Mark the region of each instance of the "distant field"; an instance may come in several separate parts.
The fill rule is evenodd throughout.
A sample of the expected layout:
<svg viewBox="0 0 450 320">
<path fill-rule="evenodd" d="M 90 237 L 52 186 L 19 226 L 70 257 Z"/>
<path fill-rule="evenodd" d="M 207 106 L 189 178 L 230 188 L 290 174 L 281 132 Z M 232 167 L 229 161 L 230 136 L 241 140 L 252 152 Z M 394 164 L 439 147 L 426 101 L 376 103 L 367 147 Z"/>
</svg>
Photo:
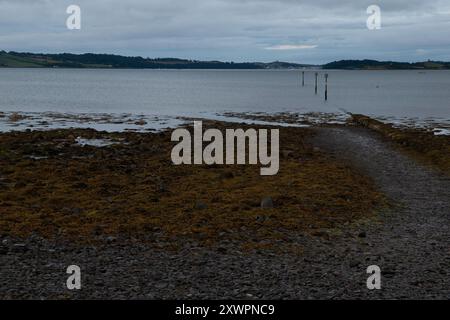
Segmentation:
<svg viewBox="0 0 450 320">
<path fill-rule="evenodd" d="M 41 68 L 64 67 L 87 68 L 111 68 L 111 65 L 82 63 L 61 60 L 50 58 L 46 56 L 35 55 L 31 56 L 17 55 L 8 53 L 0 52 L 0 67 L 23 68 Z"/>
<path fill-rule="evenodd" d="M 307 67 L 312 67 L 308 65 L 276 61 L 269 63 L 252 62 L 236 63 L 232 62 L 210 61 L 202 61 L 172 58 L 155 58 L 131 57 L 108 54 L 94 54 L 90 53 L 82 54 L 72 54 L 68 53 L 56 54 L 26 53 L 0 51 L 0 67 L 40 67 L 51 68 L 55 67 L 74 68 L 125 68 L 148 69 L 291 69 Z"/>
<path fill-rule="evenodd" d="M 3 67 L 44 67 L 46 63 L 39 62 L 35 60 L 28 58 L 17 57 L 6 53 L 0 53 L 0 66 Z"/>
</svg>

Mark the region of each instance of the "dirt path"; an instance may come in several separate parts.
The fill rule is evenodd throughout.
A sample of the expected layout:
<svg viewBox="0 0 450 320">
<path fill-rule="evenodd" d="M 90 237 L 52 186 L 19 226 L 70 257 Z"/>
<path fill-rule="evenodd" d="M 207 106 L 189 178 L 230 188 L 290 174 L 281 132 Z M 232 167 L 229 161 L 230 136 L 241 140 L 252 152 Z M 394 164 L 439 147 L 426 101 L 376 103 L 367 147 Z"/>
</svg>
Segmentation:
<svg viewBox="0 0 450 320">
<path fill-rule="evenodd" d="M 366 130 L 347 128 L 318 128 L 313 144 L 349 161 L 374 179 L 380 188 L 395 201 L 402 204 L 401 208 L 381 214 L 379 223 L 368 223 L 346 228 L 344 234 L 312 237 L 299 235 L 297 241 L 304 249 L 303 254 L 279 254 L 264 252 L 250 254 L 241 252 L 237 243 L 221 243 L 219 248 L 204 249 L 187 244 L 185 248 L 176 252 L 152 249 L 144 244 L 125 244 L 118 241 L 99 247 L 73 248 L 49 243 L 37 237 L 20 246 L 3 239 L 0 255 L 0 298 L 125 298 L 129 299 L 206 298 L 260 299 L 395 298 L 411 299 L 416 298 L 450 299 L 450 234 L 449 229 L 450 197 L 450 180 L 421 166 L 384 143 L 374 134 Z M 78 264 L 82 270 L 82 290 L 74 292 L 65 288 L 67 265 Z M 374 264 L 380 266 L 382 273 L 382 290 L 369 291 L 366 286 L 366 267 Z"/>
</svg>

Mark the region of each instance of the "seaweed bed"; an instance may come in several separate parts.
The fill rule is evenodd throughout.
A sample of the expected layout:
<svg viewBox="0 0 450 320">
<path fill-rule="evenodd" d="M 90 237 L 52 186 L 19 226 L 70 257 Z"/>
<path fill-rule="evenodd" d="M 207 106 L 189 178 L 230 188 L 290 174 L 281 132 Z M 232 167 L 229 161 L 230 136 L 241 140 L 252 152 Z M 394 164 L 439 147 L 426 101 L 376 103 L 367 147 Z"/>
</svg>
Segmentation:
<svg viewBox="0 0 450 320">
<path fill-rule="evenodd" d="M 431 165 L 450 175 L 450 135 L 442 134 L 438 136 L 432 128 L 424 128 L 408 126 L 403 125 L 399 127 L 398 125 L 383 122 L 361 114 L 347 114 L 345 119 L 335 114 L 327 113 L 317 113 L 297 114 L 288 112 L 274 113 L 227 113 L 226 116 L 249 120 L 298 125 L 321 125 L 325 126 L 346 125 L 364 127 L 377 132 L 385 139 L 393 143 L 403 151 L 407 153 L 414 158 L 426 164 Z"/>
<path fill-rule="evenodd" d="M 51 239 L 68 239 L 85 243 L 117 236 L 154 242 L 174 242 L 195 241 L 206 245 L 230 240 L 263 247 L 278 242 L 290 242 L 298 232 L 326 237 L 322 229 L 335 229 L 358 220 L 374 217 L 376 209 L 385 204 L 384 196 L 377 191 L 371 180 L 309 144 L 307 139 L 312 133 L 311 129 L 281 127 L 280 132 L 280 170 L 277 176 L 259 176 L 259 165 L 218 165 L 176 166 L 171 163 L 170 153 L 174 143 L 170 141 L 171 131 L 155 133 L 138 133 L 134 132 L 114 133 L 100 132 L 90 129 L 68 129 L 45 131 L 12 132 L 0 134 L 0 234 L 18 237 L 25 237 L 35 234 Z M 100 147 L 76 144 L 80 137 L 86 139 L 107 139 L 116 143 Z M 246 128 L 247 125 L 210 121 L 203 124 L 205 128 L 212 126 L 221 130 L 232 127 Z M 263 197 L 272 197 L 274 208 L 260 208 Z"/>
<path fill-rule="evenodd" d="M 414 157 L 421 161 L 434 166 L 435 167 L 448 174 L 450 173 L 450 136 L 446 135 L 436 135 L 432 132 L 428 130 L 408 128 L 395 128 L 392 124 L 387 124 L 363 115 L 353 115 L 349 120 L 349 124 L 366 127 L 379 133 L 385 138 L 393 142 Z"/>
</svg>

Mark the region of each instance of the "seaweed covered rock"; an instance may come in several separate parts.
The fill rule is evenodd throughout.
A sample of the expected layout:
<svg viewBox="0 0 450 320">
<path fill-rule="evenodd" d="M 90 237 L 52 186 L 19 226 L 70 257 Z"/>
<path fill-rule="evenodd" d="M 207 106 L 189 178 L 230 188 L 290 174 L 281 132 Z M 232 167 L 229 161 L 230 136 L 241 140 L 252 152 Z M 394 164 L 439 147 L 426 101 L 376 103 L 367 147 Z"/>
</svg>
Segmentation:
<svg viewBox="0 0 450 320">
<path fill-rule="evenodd" d="M 391 124 L 381 122 L 364 115 L 360 115 L 354 114 L 349 120 L 349 124 L 368 128 L 377 132 L 387 139 L 405 148 L 406 151 L 410 151 L 415 156 L 422 160 L 431 164 L 448 173 L 450 173 L 450 136 L 442 135 L 436 135 L 430 130 L 415 128 L 408 128 L 404 127 L 400 128 L 395 127 Z"/>
</svg>

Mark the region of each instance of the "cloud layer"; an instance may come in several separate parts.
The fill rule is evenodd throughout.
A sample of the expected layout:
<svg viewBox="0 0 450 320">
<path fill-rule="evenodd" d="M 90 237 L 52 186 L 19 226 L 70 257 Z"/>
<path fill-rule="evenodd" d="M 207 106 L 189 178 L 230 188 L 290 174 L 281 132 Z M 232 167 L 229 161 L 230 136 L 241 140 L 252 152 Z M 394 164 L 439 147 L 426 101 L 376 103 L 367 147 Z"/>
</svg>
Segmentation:
<svg viewBox="0 0 450 320">
<path fill-rule="evenodd" d="M 283 45 L 277 45 L 264 48 L 267 50 L 282 50 L 280 51 L 289 50 L 298 50 L 309 49 L 313 49 L 317 47 L 317 45 L 310 45 L 300 44 L 298 45 L 287 44 Z"/>
<path fill-rule="evenodd" d="M 450 2 L 446 0 L 380 0 L 375 4 L 380 5 L 382 26 L 381 30 L 368 30 L 366 26 L 367 15 L 366 10 L 374 1 L 358 0 L 202 0 L 95 0 L 0 0 L 0 49 L 22 51 L 57 52 L 101 52 L 154 57 L 173 57 L 243 61 L 257 61 L 286 60 L 295 62 L 318 63 L 347 58 L 365 58 L 413 61 L 427 59 L 450 60 Z M 80 5 L 82 12 L 82 30 L 68 30 L 65 23 L 67 18 L 66 9 L 71 4 Z"/>
</svg>

